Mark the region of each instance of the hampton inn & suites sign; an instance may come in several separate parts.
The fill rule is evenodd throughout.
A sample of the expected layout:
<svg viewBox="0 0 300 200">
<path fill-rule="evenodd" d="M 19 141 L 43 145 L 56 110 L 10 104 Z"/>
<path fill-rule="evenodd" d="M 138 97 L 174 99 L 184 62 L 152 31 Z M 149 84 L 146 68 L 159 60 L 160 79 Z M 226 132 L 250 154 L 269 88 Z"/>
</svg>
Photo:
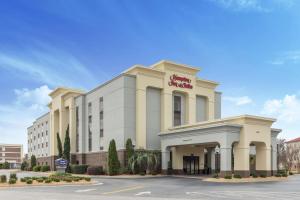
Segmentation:
<svg viewBox="0 0 300 200">
<path fill-rule="evenodd" d="M 177 87 L 182 88 L 192 89 L 194 87 L 191 84 L 191 79 L 181 76 L 179 76 L 175 74 L 174 74 L 170 76 L 170 79 L 168 83 L 169 86 L 173 86 Z"/>
</svg>

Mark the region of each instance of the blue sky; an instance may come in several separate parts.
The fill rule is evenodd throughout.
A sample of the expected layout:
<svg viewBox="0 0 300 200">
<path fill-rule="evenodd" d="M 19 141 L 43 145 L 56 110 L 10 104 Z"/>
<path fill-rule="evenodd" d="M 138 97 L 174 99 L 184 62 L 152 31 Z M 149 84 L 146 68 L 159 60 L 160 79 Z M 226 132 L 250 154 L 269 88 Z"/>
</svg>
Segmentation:
<svg viewBox="0 0 300 200">
<path fill-rule="evenodd" d="M 26 143 L 26 129 L 35 118 L 47 111 L 48 93 L 57 86 L 64 86 L 80 88 L 88 90 L 108 80 L 134 64 L 149 65 L 163 59 L 200 67 L 199 77 L 220 82 L 218 90 L 223 92 L 223 117 L 248 113 L 278 118 L 278 122 L 273 126 L 284 129 L 279 137 L 290 138 L 300 136 L 300 21 L 300 2 L 295 0 L 197 0 L 193 1 L 159 0 L 146 1 L 136 0 L 91 0 L 87 1 L 55 0 L 15 0 L 2 2 L 0 8 L 0 91 L 0 143 Z"/>
</svg>

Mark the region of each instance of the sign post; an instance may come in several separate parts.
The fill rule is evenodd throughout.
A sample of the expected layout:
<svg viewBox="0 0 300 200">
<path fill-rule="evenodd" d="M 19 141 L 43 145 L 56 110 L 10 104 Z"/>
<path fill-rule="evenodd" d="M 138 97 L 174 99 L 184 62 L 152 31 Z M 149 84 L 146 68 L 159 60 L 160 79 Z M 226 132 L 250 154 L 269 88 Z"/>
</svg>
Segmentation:
<svg viewBox="0 0 300 200">
<path fill-rule="evenodd" d="M 55 160 L 56 171 L 59 172 L 65 173 L 66 169 L 68 165 L 68 161 L 66 159 L 60 158 Z"/>
</svg>

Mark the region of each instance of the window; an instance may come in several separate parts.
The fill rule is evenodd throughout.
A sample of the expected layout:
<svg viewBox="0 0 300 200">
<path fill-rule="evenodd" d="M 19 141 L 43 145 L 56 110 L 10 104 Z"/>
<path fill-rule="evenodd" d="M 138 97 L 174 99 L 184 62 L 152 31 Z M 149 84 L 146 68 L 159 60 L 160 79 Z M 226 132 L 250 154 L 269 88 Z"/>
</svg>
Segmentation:
<svg viewBox="0 0 300 200">
<path fill-rule="evenodd" d="M 100 116 L 99 114 L 100 118 L 100 122 L 99 120 L 100 124 L 100 138 L 102 138 L 104 134 L 103 122 L 104 118 L 103 103 L 103 97 L 101 97 L 100 100 L 99 104 L 100 112 Z"/>
<path fill-rule="evenodd" d="M 100 146 L 100 150 L 103 150 L 104 149 L 103 146 Z"/>
<path fill-rule="evenodd" d="M 92 133 L 89 127 L 88 140 L 88 150 L 91 151 L 92 151 Z"/>
<path fill-rule="evenodd" d="M 48 131 L 46 129 L 46 137 L 48 135 Z"/>
<path fill-rule="evenodd" d="M 42 148 L 44 148 L 44 144 L 42 142 Z"/>
<path fill-rule="evenodd" d="M 40 136 L 40 134 L 38 134 L 38 139 Z"/>
<path fill-rule="evenodd" d="M 91 115 L 92 111 L 92 103 L 90 103 L 92 102 L 88 103 L 88 114 Z"/>
<path fill-rule="evenodd" d="M 43 138 L 43 131 L 41 134 Z"/>
<path fill-rule="evenodd" d="M 46 147 L 48 147 L 48 142 L 46 142 Z"/>
<path fill-rule="evenodd" d="M 181 97 L 179 96 L 174 96 L 174 118 L 173 120 L 174 126 L 180 126 L 181 124 Z"/>
<path fill-rule="evenodd" d="M 79 152 L 79 108 L 77 105 L 76 110 L 76 152 Z"/>
</svg>

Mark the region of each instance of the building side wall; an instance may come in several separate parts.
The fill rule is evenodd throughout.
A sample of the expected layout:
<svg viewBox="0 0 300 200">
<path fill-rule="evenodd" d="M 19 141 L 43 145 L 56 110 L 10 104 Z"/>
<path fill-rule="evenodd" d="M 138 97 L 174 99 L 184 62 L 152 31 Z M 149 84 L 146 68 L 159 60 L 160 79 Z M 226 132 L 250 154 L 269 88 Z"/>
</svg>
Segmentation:
<svg viewBox="0 0 300 200">
<path fill-rule="evenodd" d="M 159 89 L 151 88 L 147 88 L 146 109 L 147 114 L 146 119 L 147 119 L 146 126 L 147 126 L 146 141 L 147 149 L 156 150 L 160 149 L 161 147 L 160 138 L 158 135 L 161 129 L 161 90 Z"/>
</svg>

